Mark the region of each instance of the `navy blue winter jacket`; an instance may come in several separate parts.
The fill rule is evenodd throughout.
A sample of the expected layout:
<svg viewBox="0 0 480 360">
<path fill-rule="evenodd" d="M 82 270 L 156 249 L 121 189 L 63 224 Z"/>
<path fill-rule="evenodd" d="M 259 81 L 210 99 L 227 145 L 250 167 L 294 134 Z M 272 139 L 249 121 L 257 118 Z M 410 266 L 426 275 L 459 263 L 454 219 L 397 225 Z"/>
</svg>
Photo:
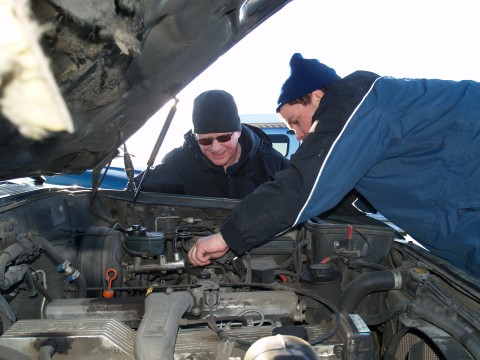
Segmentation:
<svg viewBox="0 0 480 360">
<path fill-rule="evenodd" d="M 142 191 L 158 192 L 236 199 L 242 199 L 264 182 L 273 180 L 275 173 L 288 167 L 289 160 L 273 148 L 268 135 L 258 128 L 243 124 L 241 137 L 238 139 L 242 147 L 242 154 L 238 162 L 228 168 L 226 172 L 222 166 L 214 165 L 201 151 L 190 130 L 184 136 L 184 142 L 182 146 L 173 150 L 166 155 L 160 164 L 153 169 L 148 171 L 142 185 Z M 142 173 L 134 179 L 138 186 Z"/>
<path fill-rule="evenodd" d="M 263 185 L 239 204 L 221 229 L 221 233 L 231 249 L 240 254 L 267 241 L 274 236 L 289 228 L 331 209 L 352 189 L 357 190 L 382 214 L 428 248 L 433 253 L 476 275 L 480 275 L 480 83 L 469 81 L 454 81 L 381 77 L 372 73 L 359 71 L 335 82 L 326 92 L 315 114 L 312 131 L 291 160 L 291 168 L 279 174 L 277 180 Z"/>
</svg>

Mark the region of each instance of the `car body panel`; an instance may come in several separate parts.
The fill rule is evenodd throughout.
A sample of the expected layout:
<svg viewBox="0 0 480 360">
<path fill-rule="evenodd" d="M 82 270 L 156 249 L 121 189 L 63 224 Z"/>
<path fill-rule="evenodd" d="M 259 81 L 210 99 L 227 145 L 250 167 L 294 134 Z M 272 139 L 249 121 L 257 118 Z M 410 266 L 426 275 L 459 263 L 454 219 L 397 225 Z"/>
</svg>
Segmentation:
<svg viewBox="0 0 480 360">
<path fill-rule="evenodd" d="M 297 140 L 294 131 L 289 129 L 275 114 L 240 114 L 241 121 L 258 127 L 264 131 L 269 136 L 274 148 L 285 156 L 290 159 L 291 155 L 295 153 L 300 145 L 300 141 Z"/>
</svg>

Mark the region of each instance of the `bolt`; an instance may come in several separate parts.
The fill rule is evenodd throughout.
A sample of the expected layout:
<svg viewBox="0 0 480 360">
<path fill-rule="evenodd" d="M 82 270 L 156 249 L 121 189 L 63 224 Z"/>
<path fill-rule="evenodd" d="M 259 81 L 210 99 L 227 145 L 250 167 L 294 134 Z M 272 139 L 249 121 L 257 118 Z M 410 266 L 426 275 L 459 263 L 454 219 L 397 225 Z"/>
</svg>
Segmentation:
<svg viewBox="0 0 480 360">
<path fill-rule="evenodd" d="M 333 349 L 334 354 L 338 357 L 341 358 L 342 358 L 343 353 L 344 351 L 342 347 L 338 345 L 335 345 Z"/>
<path fill-rule="evenodd" d="M 194 307 L 193 309 L 192 307 L 192 314 L 195 316 L 199 316 L 201 312 L 199 308 L 198 307 Z"/>
</svg>

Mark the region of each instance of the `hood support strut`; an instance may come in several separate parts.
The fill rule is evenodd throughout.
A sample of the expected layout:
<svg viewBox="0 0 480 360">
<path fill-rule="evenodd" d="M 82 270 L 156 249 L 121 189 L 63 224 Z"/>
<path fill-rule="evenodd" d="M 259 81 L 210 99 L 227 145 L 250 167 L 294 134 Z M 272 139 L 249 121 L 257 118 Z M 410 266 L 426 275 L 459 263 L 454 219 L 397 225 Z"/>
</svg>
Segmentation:
<svg viewBox="0 0 480 360">
<path fill-rule="evenodd" d="M 132 204 L 134 206 L 138 197 L 144 180 L 149 170 L 153 165 L 168 130 L 175 114 L 179 100 L 175 97 L 174 99 L 175 101 L 170 110 L 154 147 L 147 163 L 147 167 L 143 173 L 142 177 L 138 186 L 135 192 Z"/>
</svg>

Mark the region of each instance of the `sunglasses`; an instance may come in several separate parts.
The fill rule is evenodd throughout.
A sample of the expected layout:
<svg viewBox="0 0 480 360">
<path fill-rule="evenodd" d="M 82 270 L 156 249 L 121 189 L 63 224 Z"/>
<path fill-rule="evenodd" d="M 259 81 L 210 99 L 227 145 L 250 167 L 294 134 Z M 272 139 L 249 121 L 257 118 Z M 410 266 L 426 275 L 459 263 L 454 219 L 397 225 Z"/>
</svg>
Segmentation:
<svg viewBox="0 0 480 360">
<path fill-rule="evenodd" d="M 233 133 L 218 136 L 213 138 L 196 138 L 196 141 L 201 145 L 207 146 L 212 144 L 213 140 L 216 140 L 221 143 L 225 143 L 231 140 L 231 138 L 234 132 L 231 132 Z"/>
</svg>

